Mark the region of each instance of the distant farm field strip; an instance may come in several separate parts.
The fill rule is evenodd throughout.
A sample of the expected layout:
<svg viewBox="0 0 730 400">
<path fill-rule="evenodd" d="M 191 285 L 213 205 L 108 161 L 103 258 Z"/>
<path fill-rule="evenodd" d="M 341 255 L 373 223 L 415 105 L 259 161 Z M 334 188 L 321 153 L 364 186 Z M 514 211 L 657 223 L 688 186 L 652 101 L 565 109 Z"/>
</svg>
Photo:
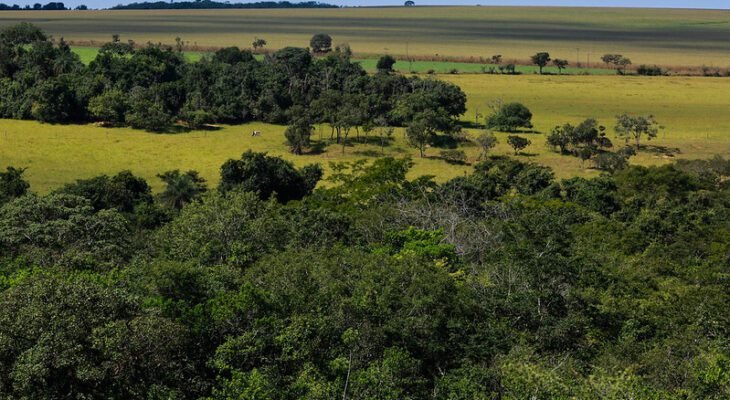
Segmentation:
<svg viewBox="0 0 730 400">
<path fill-rule="evenodd" d="M 312 33 L 327 32 L 338 42 L 348 42 L 357 53 L 423 56 L 486 57 L 499 53 L 508 59 L 524 60 L 536 51 L 549 51 L 553 56 L 575 61 L 596 63 L 603 53 L 622 53 L 638 63 L 686 66 L 706 65 L 730 68 L 730 11 L 708 10 L 531 7 L 423 7 L 409 8 L 391 7 L 387 8 L 367 8 L 270 10 L 122 11 L 56 12 L 0 12 L 0 26 L 26 21 L 35 23 L 55 36 L 75 41 L 106 41 L 114 34 L 120 34 L 123 40 L 132 39 L 139 43 L 151 42 L 174 43 L 177 36 L 190 44 L 205 47 L 237 46 L 248 47 L 255 36 L 265 38 L 272 49 L 288 46 L 307 46 Z"/>
<path fill-rule="evenodd" d="M 498 72 L 497 65 L 474 63 L 458 62 L 436 61 L 415 61 L 409 62 L 405 60 L 399 60 L 394 67 L 395 70 L 404 73 L 430 73 L 430 72 L 442 74 L 449 73 L 483 73 L 490 68 L 494 71 Z M 580 68 L 568 67 L 562 72 L 566 74 L 577 74 L 587 73 L 593 75 L 612 75 L 616 73 L 614 69 L 586 68 Z M 72 50 L 80 56 L 82 62 L 87 64 L 94 60 L 98 53 L 98 48 L 78 46 L 73 46 Z M 375 72 L 378 59 L 374 58 L 366 58 L 364 59 L 356 59 L 363 67 L 367 72 Z M 190 51 L 183 52 L 186 60 L 194 62 L 211 53 L 210 52 Z M 534 66 L 516 66 L 516 72 L 524 74 L 532 74 L 537 73 L 538 69 Z M 554 67 L 546 67 L 544 72 L 555 73 L 560 72 Z M 256 56 L 260 59 L 264 57 L 261 55 Z"/>
</svg>

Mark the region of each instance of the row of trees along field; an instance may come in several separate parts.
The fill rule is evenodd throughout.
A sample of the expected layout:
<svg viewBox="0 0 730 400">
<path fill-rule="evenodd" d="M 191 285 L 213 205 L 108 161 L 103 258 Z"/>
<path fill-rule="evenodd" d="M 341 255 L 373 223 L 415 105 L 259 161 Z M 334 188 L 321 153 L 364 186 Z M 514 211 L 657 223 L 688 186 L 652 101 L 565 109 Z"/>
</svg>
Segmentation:
<svg viewBox="0 0 730 400">
<path fill-rule="evenodd" d="M 46 11 L 57 11 L 68 10 L 63 2 L 50 2 L 45 4 L 37 3 L 30 5 L 21 6 L 16 4 L 11 5 L 0 3 L 0 11 L 18 11 L 23 10 Z M 76 10 L 85 10 L 88 8 L 84 5 L 80 5 L 76 7 Z"/>
<path fill-rule="evenodd" d="M 436 80 L 400 76 L 385 69 L 374 75 L 368 75 L 359 64 L 351 61 L 349 47 L 340 45 L 323 57 L 315 58 L 308 49 L 288 47 L 269 55 L 262 61 L 257 61 L 250 52 L 233 47 L 220 50 L 211 57 L 194 63 L 185 62 L 181 52 L 151 44 L 140 49 L 117 38 L 104 45 L 95 60 L 85 67 L 62 39 L 55 43 L 36 27 L 25 23 L 4 29 L 0 34 L 0 118 L 31 119 L 53 123 L 97 121 L 108 125 L 125 125 L 155 131 L 167 130 L 179 120 L 194 129 L 209 123 L 237 123 L 255 120 L 277 123 L 286 123 L 300 118 L 331 124 L 338 135 L 348 132 L 350 127 L 371 126 L 378 122 L 389 125 L 403 125 L 419 119 L 428 119 L 431 125 L 446 133 L 456 128 L 456 118 L 465 112 L 466 96 L 458 86 Z"/>
<path fill-rule="evenodd" d="M 166 189 L 154 196 L 147 182 L 129 172 L 77 181 L 44 196 L 30 193 L 21 168 L 9 168 L 0 174 L 0 398 L 7 399 L 586 399 L 727 399 L 730 395 L 730 279 L 730 161 L 718 157 L 707 161 L 684 161 L 660 167 L 634 167 L 592 179 L 555 180 L 551 169 L 502 157 L 487 157 L 471 174 L 440 184 L 426 177 L 406 179 L 412 161 L 389 158 L 335 165 L 328 186 L 314 189 L 322 170 L 316 165 L 298 169 L 282 159 L 257 153 L 248 153 L 221 166 L 221 184 L 211 191 L 195 171 L 161 173 Z"/>
<path fill-rule="evenodd" d="M 161 10 L 174 9 L 178 10 L 195 9 L 276 9 L 307 8 L 336 8 L 340 7 L 337 5 L 314 1 L 293 2 L 287 1 L 272 1 L 236 2 L 227 1 L 223 2 L 208 0 L 197 0 L 193 1 L 174 1 L 136 2 L 128 4 L 120 4 L 111 8 L 113 10 Z"/>
</svg>

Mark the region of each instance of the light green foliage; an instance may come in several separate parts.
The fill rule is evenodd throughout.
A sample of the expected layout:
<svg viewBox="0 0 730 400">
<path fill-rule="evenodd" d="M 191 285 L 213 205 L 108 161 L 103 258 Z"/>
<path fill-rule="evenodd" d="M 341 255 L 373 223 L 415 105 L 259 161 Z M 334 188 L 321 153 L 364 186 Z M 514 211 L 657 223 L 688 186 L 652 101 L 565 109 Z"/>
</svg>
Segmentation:
<svg viewBox="0 0 730 400">
<path fill-rule="evenodd" d="M 385 241 L 386 245 L 385 249 L 396 258 L 401 258 L 410 256 L 423 258 L 435 262 L 435 264 L 453 269 L 459 265 L 459 260 L 454 246 L 445 242 L 445 237 L 442 231 L 425 231 L 417 229 L 413 227 L 409 227 L 408 229 L 400 232 L 392 232 L 386 233 Z"/>
<path fill-rule="evenodd" d="M 204 195 L 200 202 L 194 203 L 185 208 L 177 219 L 163 230 L 158 238 L 160 248 L 170 259 L 182 261 L 196 261 L 204 265 L 221 264 L 246 265 L 271 249 L 280 248 L 283 244 L 282 226 L 271 223 L 271 210 L 276 207 L 274 203 L 262 201 L 254 194 L 233 191 L 226 194 L 214 192 Z"/>
<path fill-rule="evenodd" d="M 24 254 L 35 263 L 48 266 L 58 264 L 78 268 L 93 268 L 99 265 L 108 265 L 124 259 L 127 255 L 129 237 L 128 224 L 122 215 L 115 210 L 103 210 L 95 212 L 88 200 L 76 196 L 60 194 L 43 197 L 32 195 L 24 196 L 6 204 L 0 208 L 0 247 L 5 255 L 11 256 Z"/>
</svg>

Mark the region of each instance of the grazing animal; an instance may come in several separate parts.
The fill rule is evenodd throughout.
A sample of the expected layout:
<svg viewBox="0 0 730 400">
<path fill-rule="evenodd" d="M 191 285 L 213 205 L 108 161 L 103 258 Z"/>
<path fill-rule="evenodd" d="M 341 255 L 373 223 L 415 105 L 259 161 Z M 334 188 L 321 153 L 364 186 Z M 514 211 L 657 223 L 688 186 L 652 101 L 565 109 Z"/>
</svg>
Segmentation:
<svg viewBox="0 0 730 400">
<path fill-rule="evenodd" d="M 252 134 L 253 137 L 257 137 L 261 135 L 261 132 L 259 131 L 253 131 Z"/>
</svg>

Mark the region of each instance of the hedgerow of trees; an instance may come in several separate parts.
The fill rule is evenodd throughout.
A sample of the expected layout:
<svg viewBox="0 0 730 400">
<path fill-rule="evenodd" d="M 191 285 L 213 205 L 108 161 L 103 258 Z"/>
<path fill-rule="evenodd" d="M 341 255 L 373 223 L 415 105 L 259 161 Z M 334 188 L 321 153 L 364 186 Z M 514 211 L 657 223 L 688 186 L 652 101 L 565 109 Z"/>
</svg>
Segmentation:
<svg viewBox="0 0 730 400">
<path fill-rule="evenodd" d="M 210 0 L 197 0 L 193 1 L 181 1 L 169 2 L 165 1 L 147 2 L 136 2 L 128 4 L 122 4 L 111 7 L 112 10 L 146 10 L 169 9 L 272 9 L 307 8 L 337 8 L 340 6 L 314 1 L 295 2 L 285 1 L 259 1 L 242 3 L 238 2 L 231 2 L 227 1 L 223 2 Z"/>
</svg>

